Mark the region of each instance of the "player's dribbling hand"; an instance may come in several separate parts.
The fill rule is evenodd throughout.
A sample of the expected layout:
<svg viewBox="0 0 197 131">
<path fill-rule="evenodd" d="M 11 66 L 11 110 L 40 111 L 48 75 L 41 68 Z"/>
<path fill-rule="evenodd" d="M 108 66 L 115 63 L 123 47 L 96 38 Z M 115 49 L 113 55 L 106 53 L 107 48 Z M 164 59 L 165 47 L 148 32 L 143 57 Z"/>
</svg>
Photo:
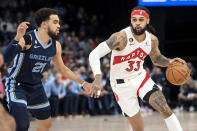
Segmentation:
<svg viewBox="0 0 197 131">
<path fill-rule="evenodd" d="M 28 24 L 31 24 L 28 22 L 23 22 L 18 26 L 17 31 L 17 33 L 14 39 L 17 41 L 19 41 L 25 34 L 28 27 Z"/>
<path fill-rule="evenodd" d="M 176 57 L 177 58 L 174 58 L 170 60 L 170 64 L 171 64 L 176 61 L 183 63 L 184 65 L 188 64 L 185 62 L 186 61 L 180 58 Z"/>
</svg>

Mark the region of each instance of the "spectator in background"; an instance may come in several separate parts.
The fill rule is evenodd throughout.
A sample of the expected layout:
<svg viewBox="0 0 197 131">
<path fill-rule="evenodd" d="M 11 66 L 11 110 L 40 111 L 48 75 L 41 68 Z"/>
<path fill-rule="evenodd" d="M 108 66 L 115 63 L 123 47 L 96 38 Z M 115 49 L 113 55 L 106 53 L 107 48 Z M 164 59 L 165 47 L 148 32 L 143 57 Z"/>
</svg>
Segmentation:
<svg viewBox="0 0 197 131">
<path fill-rule="evenodd" d="M 86 107 L 88 100 L 86 92 L 85 92 L 79 84 L 73 81 L 71 81 L 71 82 L 68 89 L 68 98 L 69 100 L 67 101 L 71 102 L 69 104 L 70 110 L 73 116 L 74 116 L 80 112 L 83 114 L 86 114 L 87 113 L 87 109 Z M 78 67 L 73 67 L 73 72 L 81 78 L 81 77 L 84 78 L 86 78 L 82 76 L 81 74 L 80 76 L 80 69 L 76 68 Z M 78 110 L 80 107 L 80 111 Z M 80 99 L 80 104 L 79 102 Z"/>
<path fill-rule="evenodd" d="M 79 75 L 80 78 L 86 80 L 87 78 L 88 72 L 85 67 L 86 66 L 80 66 L 79 71 L 80 72 Z"/>
<path fill-rule="evenodd" d="M 19 0 L 18 5 L 18 6 L 17 10 L 21 12 L 26 16 L 29 11 L 28 4 L 27 6 L 27 1 L 25 0 Z"/>
<path fill-rule="evenodd" d="M 4 15 L 3 18 L 2 22 L 0 24 L 0 30 L 3 36 L 3 40 L 5 41 L 9 40 L 13 37 L 13 33 L 16 32 L 16 28 L 12 22 L 11 24 L 11 20 L 10 11 L 8 10 L 6 10 Z"/>
<path fill-rule="evenodd" d="M 78 53 L 75 53 L 77 54 L 73 57 L 77 59 L 76 63 L 77 62 L 79 64 L 85 65 L 83 64 L 85 64 L 87 60 L 85 56 L 84 58 L 85 54 L 85 53 L 83 49 L 79 49 Z"/>
<path fill-rule="evenodd" d="M 190 74 L 192 78 L 197 78 L 197 74 L 196 70 L 191 62 L 188 62 L 187 64 L 190 70 Z"/>
<path fill-rule="evenodd" d="M 67 43 L 68 45 L 71 40 L 71 37 L 69 36 L 67 32 L 63 32 L 59 39 L 60 42 L 62 46 L 63 51 L 67 45 Z"/>
<path fill-rule="evenodd" d="M 24 21 L 24 18 L 22 13 L 21 12 L 17 12 L 15 17 L 15 21 L 14 26 L 16 29 L 17 27 L 20 23 Z"/>
<path fill-rule="evenodd" d="M 51 67 L 49 71 L 48 70 L 49 76 L 48 77 L 48 81 L 54 81 L 55 79 L 54 73 L 55 75 L 57 72 L 54 66 L 55 65 L 51 65 Z"/>
<path fill-rule="evenodd" d="M 92 49 L 91 48 L 90 44 L 89 44 L 87 39 L 85 39 L 79 42 L 79 44 L 80 48 L 84 50 L 85 56 L 86 57 L 87 57 Z"/>
<path fill-rule="evenodd" d="M 28 28 L 28 31 L 30 31 L 36 28 L 36 24 L 34 20 L 33 21 L 34 15 L 34 14 L 33 10 L 30 10 L 28 16 L 26 18 L 26 22 L 27 20 L 30 24 Z"/>
<path fill-rule="evenodd" d="M 88 41 L 89 45 L 90 43 L 91 49 L 92 49 L 96 48 L 97 44 L 94 40 L 93 42 L 93 39 L 89 38 Z"/>
<path fill-rule="evenodd" d="M 109 69 L 106 68 L 104 71 L 105 72 L 103 76 L 103 86 L 104 86 L 102 90 L 101 91 L 101 96 L 98 100 L 98 104 L 99 106 L 101 102 L 101 105 L 99 109 L 100 109 L 102 114 L 116 114 L 114 115 L 118 114 L 118 105 L 115 99 L 112 89 L 110 85 L 109 75 L 108 73 Z M 94 77 L 93 73 L 91 73 L 91 76 Z"/>
<path fill-rule="evenodd" d="M 45 85 L 46 87 L 44 88 L 51 88 L 51 95 L 50 100 L 51 102 L 52 116 L 57 116 L 59 113 L 59 109 L 62 108 L 63 108 L 63 114 L 66 113 L 67 113 L 66 96 L 66 87 L 62 80 L 62 75 L 60 73 L 56 73 L 55 78 L 55 80 L 49 82 Z M 61 104 L 62 106 L 62 107 L 60 106 Z"/>
<path fill-rule="evenodd" d="M 197 90 L 194 82 L 191 78 L 186 84 L 182 85 L 183 90 L 180 93 L 178 97 L 179 97 L 180 105 L 183 105 L 183 109 L 187 111 L 190 111 L 190 107 L 193 107 L 195 112 L 196 110 L 197 112 Z"/>
<path fill-rule="evenodd" d="M 43 75 L 42 83 L 45 90 L 45 92 L 47 96 L 48 100 L 50 98 L 51 94 L 51 86 L 46 86 L 47 83 L 49 83 L 48 79 L 49 75 L 48 72 L 44 72 Z"/>
<path fill-rule="evenodd" d="M 160 67 L 156 66 L 154 66 L 152 70 L 151 77 L 152 78 L 154 82 L 162 88 L 164 87 L 165 76 L 162 72 Z"/>
</svg>

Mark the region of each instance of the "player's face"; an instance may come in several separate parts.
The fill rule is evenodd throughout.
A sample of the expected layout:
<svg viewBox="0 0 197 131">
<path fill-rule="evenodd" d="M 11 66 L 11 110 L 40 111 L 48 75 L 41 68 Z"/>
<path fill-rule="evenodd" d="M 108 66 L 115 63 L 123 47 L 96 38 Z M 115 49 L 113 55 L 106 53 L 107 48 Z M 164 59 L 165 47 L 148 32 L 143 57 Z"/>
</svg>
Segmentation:
<svg viewBox="0 0 197 131">
<path fill-rule="evenodd" d="M 131 18 L 131 26 L 135 35 L 141 35 L 145 32 L 147 25 L 148 23 L 149 25 L 149 19 L 148 19 L 145 17 L 141 15 L 133 15 Z"/>
<path fill-rule="evenodd" d="M 50 19 L 48 21 L 48 35 L 52 38 L 57 40 L 59 37 L 59 33 L 60 25 L 59 21 L 60 23 L 58 15 L 50 15 Z"/>
</svg>

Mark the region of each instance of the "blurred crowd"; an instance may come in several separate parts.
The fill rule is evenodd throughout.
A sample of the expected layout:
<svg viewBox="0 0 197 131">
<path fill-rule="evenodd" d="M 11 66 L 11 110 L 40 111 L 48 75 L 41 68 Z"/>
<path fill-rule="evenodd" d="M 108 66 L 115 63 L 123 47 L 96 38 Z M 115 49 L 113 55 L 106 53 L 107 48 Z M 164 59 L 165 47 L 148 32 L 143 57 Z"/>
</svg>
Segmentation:
<svg viewBox="0 0 197 131">
<path fill-rule="evenodd" d="M 93 82 L 94 78 L 88 62 L 88 56 L 91 50 L 93 50 L 98 44 L 104 40 L 103 38 L 102 29 L 103 19 L 99 15 L 92 13 L 87 13 L 83 7 L 76 7 L 69 3 L 65 6 L 62 5 L 59 1 L 50 8 L 58 10 L 61 20 L 61 28 L 59 40 L 62 46 L 62 57 L 64 64 L 77 74 L 81 78 L 89 82 Z M 54 69 L 53 64 L 48 72 L 44 72 L 42 81 L 48 98 L 51 104 L 52 116 L 62 115 L 66 116 L 70 115 L 87 114 L 93 115 L 104 114 L 120 114 L 120 109 L 116 103 L 114 95 L 110 86 L 109 76 L 110 64 L 110 54 L 101 59 L 103 75 L 103 82 L 104 88 L 99 99 L 93 99 L 86 94 L 80 85 L 64 77 Z M 29 21 L 31 24 L 28 30 L 31 30 L 36 28 L 33 18 L 35 9 L 31 8 L 28 2 L 32 1 L 20 0 L 17 1 L 13 0 L 1 0 L 0 3 L 0 70 L 0 101 L 6 104 L 5 100 L 4 83 L 5 79 L 8 75 L 7 70 L 9 64 L 5 64 L 3 58 L 2 54 L 10 41 L 15 36 L 17 27 L 22 21 Z M 180 87 L 180 93 L 176 95 L 178 101 L 176 106 L 178 110 L 193 111 L 197 111 L 197 83 L 192 79 Z M 172 103 L 171 97 L 172 95 L 172 86 L 166 79 L 164 69 L 156 66 L 145 66 L 146 71 L 150 74 L 152 78 L 161 89 L 166 98 L 168 103 Z M 140 101 L 141 108 L 151 110 L 150 106 Z M 191 76 L 195 75 L 196 71 L 190 62 L 189 64 L 191 71 Z"/>
</svg>

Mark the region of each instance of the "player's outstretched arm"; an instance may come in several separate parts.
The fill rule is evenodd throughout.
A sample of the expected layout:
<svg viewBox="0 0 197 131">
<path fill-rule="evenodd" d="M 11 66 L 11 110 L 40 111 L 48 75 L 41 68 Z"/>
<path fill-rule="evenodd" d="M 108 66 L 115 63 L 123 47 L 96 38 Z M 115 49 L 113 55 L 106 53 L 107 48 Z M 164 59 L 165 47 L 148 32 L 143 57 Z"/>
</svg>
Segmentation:
<svg viewBox="0 0 197 131">
<path fill-rule="evenodd" d="M 101 58 L 107 54 L 111 52 L 111 50 L 115 50 L 119 51 L 125 48 L 127 41 L 126 33 L 122 31 L 123 32 L 118 32 L 111 35 L 111 37 L 107 40 L 101 43 L 90 53 L 89 57 L 89 61 L 90 65 L 95 77 L 93 84 L 95 87 L 92 92 L 91 96 L 97 98 L 100 96 L 101 89 L 103 88 L 102 81 L 102 74 L 100 66 L 101 65 L 100 61 L 100 57 Z"/>
<path fill-rule="evenodd" d="M 185 64 L 187 63 L 183 60 L 179 58 L 170 59 L 165 57 L 165 56 L 162 55 L 160 51 L 158 45 L 159 47 L 159 41 L 157 37 L 153 35 L 151 35 L 151 51 L 149 55 L 154 65 L 165 67 L 167 67 L 167 66 L 175 61 L 178 61 L 183 63 Z"/>
<path fill-rule="evenodd" d="M 9 44 L 4 53 L 3 52 L 5 62 L 7 63 L 12 61 L 16 55 L 17 54 L 23 50 L 25 46 L 25 42 L 23 36 L 25 35 L 26 31 L 27 27 L 28 28 L 27 24 L 29 24 L 29 22 L 23 22 L 18 26 L 17 31 L 17 33 L 15 37 Z"/>
<path fill-rule="evenodd" d="M 62 56 L 62 51 L 61 46 L 59 42 L 56 42 L 56 54 L 53 58 L 53 60 L 52 60 L 54 65 L 57 70 L 58 71 L 64 76 L 67 78 L 72 80 L 82 85 L 82 86 L 85 90 L 86 91 L 88 92 L 86 93 L 90 93 L 91 87 L 92 89 L 92 84 L 91 84 L 87 82 L 86 82 L 80 78 L 67 67 L 64 64 L 62 60 L 61 54 Z"/>
</svg>

